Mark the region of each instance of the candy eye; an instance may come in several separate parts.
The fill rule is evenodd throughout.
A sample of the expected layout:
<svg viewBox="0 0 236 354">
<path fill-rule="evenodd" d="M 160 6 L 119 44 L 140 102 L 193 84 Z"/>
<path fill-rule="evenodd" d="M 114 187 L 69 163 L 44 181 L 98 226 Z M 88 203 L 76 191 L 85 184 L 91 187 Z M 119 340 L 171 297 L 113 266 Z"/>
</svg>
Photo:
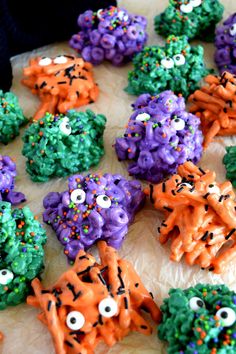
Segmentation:
<svg viewBox="0 0 236 354">
<path fill-rule="evenodd" d="M 192 7 L 197 7 L 201 5 L 202 4 L 202 0 L 190 0 L 190 5 L 191 3 Z"/>
<path fill-rule="evenodd" d="M 135 119 L 138 121 L 146 121 L 150 119 L 150 115 L 146 113 L 141 113 L 137 115 Z"/>
<path fill-rule="evenodd" d="M 207 191 L 209 192 L 207 193 L 212 193 L 220 195 L 221 193 L 219 187 L 215 184 L 209 184 L 208 187 Z"/>
<path fill-rule="evenodd" d="M 119 11 L 118 16 L 118 18 L 122 21 L 127 21 L 129 17 L 127 14 L 126 15 L 124 11 Z"/>
<path fill-rule="evenodd" d="M 99 206 L 103 208 L 109 208 L 111 205 L 111 201 L 109 197 L 105 195 L 99 195 L 98 197 L 97 195 L 96 201 Z"/>
<path fill-rule="evenodd" d="M 63 64 L 67 62 L 67 58 L 65 56 L 61 55 L 62 56 L 58 56 L 52 61 L 56 64 Z"/>
<path fill-rule="evenodd" d="M 110 318 L 114 316 L 118 311 L 118 306 L 115 300 L 111 298 L 105 298 L 99 303 L 98 308 L 99 312 L 103 317 Z"/>
<path fill-rule="evenodd" d="M 100 20 L 102 17 L 102 15 L 103 9 L 99 9 L 97 12 L 97 16 Z"/>
<path fill-rule="evenodd" d="M 173 59 L 176 66 L 181 66 L 185 64 L 185 58 L 183 54 L 178 54 L 174 56 Z"/>
<path fill-rule="evenodd" d="M 0 270 L 0 284 L 3 285 L 9 284 L 13 279 L 14 278 L 14 274 L 10 271 L 7 269 L 4 269 Z"/>
<path fill-rule="evenodd" d="M 205 304 L 201 298 L 197 297 L 194 297 L 189 300 L 189 304 L 190 308 L 194 311 L 198 311 L 200 309 L 205 307 Z"/>
<path fill-rule="evenodd" d="M 182 183 L 179 185 L 178 184 L 178 188 L 184 187 L 190 189 L 193 187 L 190 183 L 184 183 L 186 182 Z"/>
<path fill-rule="evenodd" d="M 66 117 L 65 116 L 62 120 L 62 121 L 59 127 L 62 133 L 66 135 L 70 135 L 71 133 L 71 127 L 69 123 L 69 119 Z"/>
<path fill-rule="evenodd" d="M 180 11 L 184 13 L 191 13 L 193 10 L 193 5 L 190 3 L 186 4 L 182 4 L 180 7 Z"/>
<path fill-rule="evenodd" d="M 174 118 L 171 122 L 171 127 L 175 129 L 177 131 L 183 130 L 185 126 L 185 121 L 182 119 L 178 118 Z"/>
<path fill-rule="evenodd" d="M 40 66 L 47 66 L 51 64 L 52 63 L 52 59 L 48 57 L 46 57 L 41 59 L 40 59 L 38 63 Z"/>
<path fill-rule="evenodd" d="M 71 201 L 76 204 L 80 204 L 84 203 L 84 202 L 86 198 L 86 193 L 81 189 L 77 189 L 73 190 L 70 197 L 71 197 Z"/>
<path fill-rule="evenodd" d="M 236 23 L 234 24 L 230 27 L 229 32 L 231 36 L 235 36 L 236 34 Z"/>
<path fill-rule="evenodd" d="M 231 308 L 225 307 L 223 307 L 216 312 L 216 316 L 219 317 L 220 321 L 222 325 L 222 326 L 227 327 L 231 326 L 235 323 L 236 319 L 236 315 L 235 311 Z"/>
<path fill-rule="evenodd" d="M 167 69 L 170 69 L 174 67 L 174 62 L 171 58 L 167 57 L 168 58 L 165 58 L 161 60 L 161 65 Z"/>
<path fill-rule="evenodd" d="M 72 330 L 77 330 L 81 329 L 84 325 L 85 321 L 83 314 L 77 311 L 73 311 L 69 313 L 66 318 L 66 323 L 68 327 Z"/>
</svg>

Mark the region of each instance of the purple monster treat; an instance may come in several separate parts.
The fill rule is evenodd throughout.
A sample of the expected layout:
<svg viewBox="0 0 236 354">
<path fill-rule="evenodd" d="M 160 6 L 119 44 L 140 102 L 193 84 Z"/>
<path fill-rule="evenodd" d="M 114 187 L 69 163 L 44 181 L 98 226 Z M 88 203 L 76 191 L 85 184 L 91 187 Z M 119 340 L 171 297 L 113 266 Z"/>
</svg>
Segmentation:
<svg viewBox="0 0 236 354">
<path fill-rule="evenodd" d="M 25 201 L 26 199 L 24 194 L 19 192 L 15 192 L 14 190 L 16 173 L 16 165 L 9 156 L 6 156 L 0 155 L 0 201 L 5 201 L 9 202 L 14 205 L 18 204 Z"/>
<path fill-rule="evenodd" d="M 119 160 L 133 160 L 128 169 L 129 173 L 137 178 L 144 179 L 152 183 L 157 183 L 170 174 L 175 173 L 178 166 L 188 160 L 197 163 L 201 156 L 203 137 L 201 130 L 199 129 L 200 121 L 196 116 L 185 111 L 185 104 L 183 96 L 177 96 L 171 91 L 165 91 L 160 94 L 155 96 L 148 94 L 143 94 L 139 96 L 133 106 L 134 111 L 130 118 L 124 136 L 116 139 L 115 148 Z"/>
<path fill-rule="evenodd" d="M 46 210 L 43 214 L 43 219 L 45 223 L 50 224 L 55 231 L 59 240 L 64 246 L 64 252 L 70 261 L 74 261 L 78 252 L 82 249 L 87 250 L 99 240 L 105 240 L 107 244 L 115 248 L 120 247 L 128 230 L 128 224 L 132 222 L 135 214 L 143 205 L 145 198 L 140 182 L 135 180 L 130 181 L 117 174 L 114 175 L 107 173 L 103 175 L 95 174 L 90 174 L 86 176 L 78 175 L 71 176 L 68 180 L 68 190 L 61 193 L 51 192 L 44 198 L 43 205 Z"/>
<path fill-rule="evenodd" d="M 78 20 L 78 24 L 81 30 L 77 34 L 73 35 L 69 43 L 71 47 L 81 54 L 84 60 L 96 65 L 100 64 L 104 60 L 111 61 L 113 65 L 120 65 L 131 60 L 135 54 L 142 50 L 147 40 L 148 36 L 146 32 L 147 21 L 145 17 L 131 14 L 124 9 L 111 6 L 106 9 L 101 9 L 95 12 L 88 10 L 79 16 Z"/>
<path fill-rule="evenodd" d="M 234 13 L 220 26 L 216 29 L 215 42 L 216 49 L 215 56 L 215 61 L 217 65 L 220 72 L 228 71 L 232 73 L 232 74 L 236 74 L 236 13 Z"/>
</svg>

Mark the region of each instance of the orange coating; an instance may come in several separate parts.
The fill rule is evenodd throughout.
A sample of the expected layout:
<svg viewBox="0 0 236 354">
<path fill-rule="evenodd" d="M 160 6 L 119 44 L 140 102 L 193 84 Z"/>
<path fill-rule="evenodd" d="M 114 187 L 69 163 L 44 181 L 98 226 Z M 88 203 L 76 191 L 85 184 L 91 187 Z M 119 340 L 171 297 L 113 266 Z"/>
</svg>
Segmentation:
<svg viewBox="0 0 236 354">
<path fill-rule="evenodd" d="M 39 96 L 41 103 L 37 111 L 34 116 L 35 121 L 41 118 L 48 112 L 53 114 L 64 113 L 69 109 L 77 108 L 90 103 L 96 101 L 99 93 L 99 89 L 96 83 L 95 85 L 92 69 L 92 65 L 81 58 L 77 58 L 73 56 L 64 55 L 66 62 L 62 64 L 54 63 L 55 59 L 62 57 L 50 58 L 51 64 L 44 66 L 40 65 L 40 61 L 42 61 L 44 57 L 37 57 L 30 59 L 29 64 L 23 71 L 25 78 L 22 79 L 22 83 L 29 88 L 30 88 L 32 93 Z"/>
<path fill-rule="evenodd" d="M 0 334 L 0 344 L 4 339 L 4 335 L 1 331 Z"/>
<path fill-rule="evenodd" d="M 191 103 L 190 112 L 197 115 L 200 119 L 204 138 L 203 147 L 207 148 L 216 135 L 223 136 L 233 135 L 236 134 L 236 76 L 235 76 L 228 72 L 224 72 L 221 76 L 208 75 L 205 79 L 207 85 L 200 88 L 200 90 L 196 90 L 189 98 L 189 102 Z"/>
<path fill-rule="evenodd" d="M 131 331 L 137 331 L 146 335 L 150 335 L 152 331 L 152 327 L 142 316 L 141 308 L 149 312 L 153 320 L 157 323 L 161 321 L 161 314 L 159 309 L 137 275 L 133 267 L 128 261 L 121 259 L 113 248 L 108 246 L 104 241 L 99 241 L 98 246 L 101 262 L 97 263 L 95 258 L 81 249 L 73 266 L 61 276 L 54 286 L 45 291 L 37 278 L 32 281 L 32 285 L 34 292 L 34 296 L 28 296 L 27 303 L 42 310 L 38 317 L 46 325 L 47 325 L 52 336 L 57 354 L 88 354 L 93 353 L 95 348 L 100 341 L 104 341 L 108 346 L 112 346 Z M 108 297 L 112 297 L 116 302 L 118 306 L 118 312 L 114 317 L 108 318 L 99 315 L 98 305 L 101 300 Z M 79 311 L 85 316 L 85 323 L 79 331 L 73 331 L 66 326 L 66 316 L 71 311 Z M 80 294 L 76 300 L 74 300 L 74 294 Z M 73 292 L 68 288 L 73 286 Z M 47 309 L 50 301 L 50 310 Z M 56 306 L 59 301 L 61 306 Z M 55 288 L 58 292 L 55 296 Z"/>
<path fill-rule="evenodd" d="M 149 195 L 154 204 L 155 208 L 164 212 L 165 218 L 159 229 L 160 236 L 159 241 L 163 244 L 170 240 L 171 244 L 171 252 L 170 259 L 179 262 L 185 256 L 186 263 L 190 265 L 197 264 L 204 268 L 208 268 L 216 273 L 224 272 L 229 262 L 236 258 L 236 210 L 235 194 L 230 182 L 216 183 L 215 179 L 216 177 L 214 172 L 208 170 L 204 171 L 189 161 L 178 167 L 178 174 L 174 175 L 164 182 L 153 186 L 144 190 L 145 194 Z"/>
</svg>

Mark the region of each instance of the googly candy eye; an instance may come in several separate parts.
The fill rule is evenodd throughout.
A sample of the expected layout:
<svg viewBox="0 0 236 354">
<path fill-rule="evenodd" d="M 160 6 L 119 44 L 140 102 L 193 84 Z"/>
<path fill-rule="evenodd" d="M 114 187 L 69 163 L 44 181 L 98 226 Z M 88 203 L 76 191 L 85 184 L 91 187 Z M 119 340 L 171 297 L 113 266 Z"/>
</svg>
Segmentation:
<svg viewBox="0 0 236 354">
<path fill-rule="evenodd" d="M 73 190 L 70 197 L 71 197 L 71 201 L 76 204 L 81 204 L 85 201 L 86 197 L 86 193 L 81 189 L 76 189 L 74 190 Z"/>
<path fill-rule="evenodd" d="M 99 312 L 103 317 L 110 318 L 117 314 L 118 310 L 118 306 L 116 302 L 113 298 L 105 298 L 99 303 L 98 308 Z"/>
<path fill-rule="evenodd" d="M 190 183 L 184 183 L 186 182 L 180 184 L 179 183 L 178 188 L 184 187 L 190 189 L 193 187 Z"/>
<path fill-rule="evenodd" d="M 9 270 L 7 269 L 4 269 L 0 270 L 0 284 L 3 285 L 9 284 L 13 279 L 14 278 L 14 274 Z"/>
<path fill-rule="evenodd" d="M 107 207 L 108 209 L 111 205 L 111 201 L 109 197 L 105 195 L 99 195 L 98 197 L 97 195 L 96 201 L 99 206 L 106 209 Z"/>
<path fill-rule="evenodd" d="M 222 326 L 226 327 L 230 327 L 231 326 L 235 323 L 236 319 L 236 315 L 235 311 L 231 308 L 227 307 L 223 307 L 216 312 L 216 316 L 219 318 L 222 325 Z"/>
<path fill-rule="evenodd" d="M 171 122 L 171 127 L 175 129 L 177 131 L 183 130 L 185 126 L 185 121 L 183 119 L 176 117 L 178 118 L 174 118 Z"/>
<path fill-rule="evenodd" d="M 184 13 L 191 13 L 193 11 L 193 7 L 191 3 L 187 3 L 189 4 L 182 4 L 180 7 L 180 11 Z"/>
<path fill-rule="evenodd" d="M 150 119 L 150 115 L 146 113 L 141 113 L 137 115 L 135 119 L 138 121 L 146 121 Z"/>
<path fill-rule="evenodd" d="M 43 66 L 47 66 L 51 64 L 52 63 L 52 59 L 48 57 L 43 57 L 45 58 L 41 58 L 38 63 L 38 65 Z"/>
<path fill-rule="evenodd" d="M 60 124 L 59 128 L 63 134 L 68 135 L 72 134 L 71 133 L 71 127 L 69 123 L 69 119 L 66 117 L 65 116 L 62 120 L 62 122 Z"/>
<path fill-rule="evenodd" d="M 185 64 L 185 58 L 183 54 L 176 54 L 173 58 L 174 62 L 176 66 L 181 66 Z"/>
<path fill-rule="evenodd" d="M 229 32 L 231 36 L 235 36 L 236 34 L 236 23 L 234 24 L 230 27 Z"/>
<path fill-rule="evenodd" d="M 127 21 L 129 18 L 128 14 L 127 14 L 123 11 L 119 11 L 118 16 L 118 18 L 122 21 Z"/>
<path fill-rule="evenodd" d="M 161 65 L 167 69 L 170 69 L 174 67 L 174 62 L 171 58 L 167 57 L 168 58 L 165 58 L 161 60 Z"/>
<path fill-rule="evenodd" d="M 202 0 L 190 0 L 189 2 L 192 6 L 193 7 L 197 7 L 201 5 L 202 4 Z"/>
<path fill-rule="evenodd" d="M 56 64 L 63 64 L 67 62 L 67 58 L 65 56 L 61 55 L 62 56 L 58 56 L 52 61 Z"/>
<path fill-rule="evenodd" d="M 190 308 L 194 311 L 198 311 L 200 309 L 205 307 L 205 303 L 204 302 L 201 298 L 197 297 L 194 297 L 189 300 L 189 304 Z"/>
<path fill-rule="evenodd" d="M 207 191 L 209 192 L 207 193 L 212 193 L 220 195 L 221 194 L 220 189 L 216 184 L 209 184 L 208 187 Z"/>
<path fill-rule="evenodd" d="M 78 311 L 73 311 L 67 314 L 66 321 L 67 327 L 71 329 L 72 330 L 77 330 L 81 329 L 84 325 L 85 323 L 85 319 L 82 313 Z"/>
</svg>

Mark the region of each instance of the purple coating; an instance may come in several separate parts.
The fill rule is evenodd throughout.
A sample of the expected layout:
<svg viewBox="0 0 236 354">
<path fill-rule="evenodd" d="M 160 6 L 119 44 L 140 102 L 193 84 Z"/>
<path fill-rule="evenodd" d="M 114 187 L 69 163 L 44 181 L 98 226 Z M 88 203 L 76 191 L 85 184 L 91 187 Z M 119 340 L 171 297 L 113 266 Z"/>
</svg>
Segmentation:
<svg viewBox="0 0 236 354">
<path fill-rule="evenodd" d="M 147 21 L 145 17 L 131 14 L 124 9 L 111 6 L 105 9 L 98 10 L 95 14 L 91 9 L 86 11 L 78 17 L 78 24 L 81 30 L 77 34 L 73 35 L 69 42 L 70 46 L 80 53 L 84 60 L 96 65 L 100 64 L 104 60 L 108 60 L 114 65 L 120 65 L 131 60 L 135 54 L 141 51 L 146 43 L 148 36 L 146 31 Z"/>
<path fill-rule="evenodd" d="M 128 226 L 133 220 L 135 214 L 143 205 L 145 198 L 140 182 L 136 180 L 128 180 L 117 174 L 114 175 L 107 173 L 103 175 L 91 174 L 86 176 L 78 175 L 71 176 L 68 180 L 68 190 L 61 193 L 51 192 L 44 198 L 43 203 L 45 210 L 43 214 L 43 219 L 45 223 L 50 224 L 56 233 L 57 237 L 64 247 L 64 251 L 69 260 L 74 261 L 78 252 L 82 249 L 87 250 L 99 240 L 105 240 L 107 244 L 115 248 L 120 248 L 125 236 L 128 231 Z M 80 195 L 80 200 L 75 202 L 73 196 L 74 192 Z M 98 199 L 105 197 L 105 202 Z M 85 198 L 83 195 L 85 191 Z"/>
<path fill-rule="evenodd" d="M 223 25 L 216 27 L 215 42 L 216 49 L 215 54 L 215 61 L 217 65 L 220 72 L 221 73 L 225 71 L 231 72 L 232 74 L 236 74 L 236 13 L 229 16 L 227 20 L 223 22 Z"/>
<path fill-rule="evenodd" d="M 130 118 L 124 136 L 116 139 L 115 148 L 119 160 L 133 160 L 128 169 L 129 173 L 137 178 L 144 179 L 152 183 L 157 183 L 170 174 L 175 173 L 178 166 L 188 160 L 197 163 L 202 155 L 202 149 L 203 135 L 199 128 L 200 122 L 199 118 L 192 114 L 185 111 L 185 102 L 183 97 L 176 96 L 172 91 L 164 91 L 160 95 L 154 96 L 147 94 L 140 95 L 132 106 L 134 111 Z"/>
</svg>

